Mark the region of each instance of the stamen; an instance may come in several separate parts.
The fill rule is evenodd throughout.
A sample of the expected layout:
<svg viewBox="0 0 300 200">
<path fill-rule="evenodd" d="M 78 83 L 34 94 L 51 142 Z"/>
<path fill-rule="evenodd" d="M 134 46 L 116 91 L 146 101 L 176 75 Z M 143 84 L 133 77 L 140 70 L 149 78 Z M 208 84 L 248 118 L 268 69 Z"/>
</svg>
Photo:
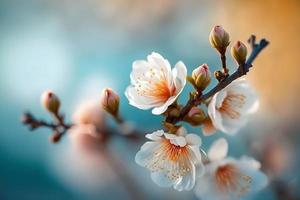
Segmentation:
<svg viewBox="0 0 300 200">
<path fill-rule="evenodd" d="M 149 156 L 147 164 L 146 167 L 150 169 L 153 172 L 163 171 L 166 172 L 166 177 L 170 179 L 171 180 L 176 180 L 181 177 L 184 176 L 191 171 L 191 159 L 190 150 L 187 146 L 183 147 L 177 146 L 173 144 L 171 144 L 169 140 L 165 139 L 161 142 L 161 143 L 160 147 L 155 150 L 153 156 Z"/>
<path fill-rule="evenodd" d="M 220 112 L 225 114 L 231 118 L 234 119 L 236 119 L 240 117 L 240 113 L 234 109 L 238 108 L 242 108 L 245 103 L 246 98 L 243 94 L 229 93 L 228 94 L 223 101 L 221 107 L 217 109 L 220 111 Z"/>
<path fill-rule="evenodd" d="M 163 69 L 158 70 L 154 68 L 150 68 L 147 72 L 142 75 L 142 77 L 138 77 L 137 80 L 136 88 L 139 95 L 142 96 L 150 97 L 156 99 L 157 102 L 163 102 L 167 101 L 170 97 L 174 95 L 177 89 L 173 86 L 169 86 L 166 75 Z"/>
<path fill-rule="evenodd" d="M 218 189 L 222 192 L 233 193 L 238 194 L 236 195 L 241 195 L 249 191 L 250 186 L 252 179 L 251 177 L 244 174 L 239 171 L 239 169 L 232 164 L 228 164 L 223 166 L 218 167 L 218 168 L 215 173 L 215 177 Z"/>
</svg>

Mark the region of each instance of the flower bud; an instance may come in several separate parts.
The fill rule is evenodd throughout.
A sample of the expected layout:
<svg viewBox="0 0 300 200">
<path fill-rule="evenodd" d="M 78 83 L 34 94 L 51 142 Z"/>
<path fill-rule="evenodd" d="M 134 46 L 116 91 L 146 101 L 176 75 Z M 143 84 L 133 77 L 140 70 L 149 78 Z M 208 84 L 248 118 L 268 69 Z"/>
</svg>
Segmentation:
<svg viewBox="0 0 300 200">
<path fill-rule="evenodd" d="M 192 75 L 193 80 L 194 84 L 194 85 L 197 89 L 204 90 L 209 84 L 211 80 L 211 73 L 207 64 L 204 64 L 193 70 Z"/>
<path fill-rule="evenodd" d="M 202 124 L 206 118 L 205 114 L 203 110 L 197 107 L 193 107 L 186 116 L 185 119 L 185 121 L 189 122 L 191 125 L 196 126 Z"/>
<path fill-rule="evenodd" d="M 60 138 L 61 140 L 62 134 L 60 132 L 56 131 L 54 131 L 53 135 L 51 135 L 49 139 L 50 139 L 51 142 L 55 143 L 59 142 Z"/>
<path fill-rule="evenodd" d="M 52 91 L 48 90 L 44 92 L 43 92 L 41 96 L 41 103 L 44 108 L 50 112 L 54 114 L 58 114 L 58 113 L 60 106 L 60 102 L 58 98 Z"/>
<path fill-rule="evenodd" d="M 232 46 L 231 50 L 231 54 L 237 62 L 240 65 L 245 63 L 247 54 L 247 49 L 246 45 L 239 41 L 238 41 Z"/>
<path fill-rule="evenodd" d="M 226 49 L 230 42 L 229 39 L 229 34 L 224 30 L 222 26 L 215 26 L 211 31 L 209 36 L 209 40 L 213 48 L 216 48 L 219 52 L 220 54 L 224 54 L 226 50 Z"/>
<path fill-rule="evenodd" d="M 119 104 L 120 99 L 118 95 L 112 89 L 108 88 L 107 88 L 103 90 L 102 93 L 101 103 L 104 110 L 105 110 L 109 113 L 115 116 L 118 114 Z"/>
</svg>

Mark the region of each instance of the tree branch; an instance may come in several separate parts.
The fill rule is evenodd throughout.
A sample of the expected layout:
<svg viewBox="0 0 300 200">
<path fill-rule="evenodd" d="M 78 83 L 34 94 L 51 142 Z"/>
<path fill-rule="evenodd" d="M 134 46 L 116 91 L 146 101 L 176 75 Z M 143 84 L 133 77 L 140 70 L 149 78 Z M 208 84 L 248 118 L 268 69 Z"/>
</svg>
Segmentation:
<svg viewBox="0 0 300 200">
<path fill-rule="evenodd" d="M 192 107 L 197 106 L 202 102 L 208 99 L 218 92 L 225 88 L 227 86 L 232 82 L 237 79 L 247 74 L 247 73 L 252 66 L 253 61 L 254 61 L 259 54 L 269 43 L 266 39 L 262 39 L 259 43 L 256 43 L 256 37 L 252 34 L 248 41 L 252 47 L 252 51 L 245 64 L 244 65 L 240 65 L 234 73 L 226 78 L 220 82 L 213 88 L 208 92 L 207 93 L 202 95 L 199 92 L 196 96 L 191 96 L 189 100 L 186 105 L 182 108 L 179 116 L 175 117 L 167 117 L 165 121 L 171 123 L 175 124 L 178 122 L 183 120 L 183 119 L 188 113 Z"/>
</svg>

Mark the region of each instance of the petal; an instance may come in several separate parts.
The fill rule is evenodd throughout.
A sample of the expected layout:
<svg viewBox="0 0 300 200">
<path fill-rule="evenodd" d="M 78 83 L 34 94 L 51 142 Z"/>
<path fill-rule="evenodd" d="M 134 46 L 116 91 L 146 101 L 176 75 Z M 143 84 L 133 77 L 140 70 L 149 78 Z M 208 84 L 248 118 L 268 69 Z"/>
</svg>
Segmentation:
<svg viewBox="0 0 300 200">
<path fill-rule="evenodd" d="M 184 147 L 186 145 L 186 141 L 184 137 L 182 136 L 178 136 L 174 134 L 172 134 L 164 133 L 164 134 L 166 138 L 166 139 L 170 140 L 170 143 L 175 145 L 178 146 Z"/>
<path fill-rule="evenodd" d="M 172 71 L 173 76 L 173 80 L 176 88 L 176 93 L 179 94 L 180 94 L 184 87 L 186 83 L 187 70 L 186 67 L 182 61 L 177 62 L 177 63 Z"/>
<path fill-rule="evenodd" d="M 258 96 L 256 92 L 252 86 L 244 79 L 240 79 L 231 83 L 228 87 L 228 91 L 232 91 L 234 93 L 240 94 L 244 96 L 245 96 L 245 102 L 243 106 L 237 108 L 241 113 L 246 114 L 256 112 L 259 106 Z"/>
<path fill-rule="evenodd" d="M 158 115 L 162 114 L 167 110 L 170 105 L 174 103 L 177 97 L 171 96 L 173 97 L 171 97 L 162 105 L 153 109 L 152 112 L 154 115 Z"/>
<path fill-rule="evenodd" d="M 186 141 L 188 145 L 192 145 L 201 146 L 201 142 L 202 142 L 200 137 L 198 135 L 194 134 L 189 134 L 185 136 Z"/>
<path fill-rule="evenodd" d="M 247 165 L 255 169 L 260 169 L 261 167 L 261 163 L 255 159 L 251 157 L 247 156 L 242 156 L 240 159 L 241 162 L 245 163 L 245 165 Z"/>
<path fill-rule="evenodd" d="M 176 135 L 177 134 L 179 136 L 186 136 L 187 135 L 187 131 L 182 125 L 177 131 Z"/>
<path fill-rule="evenodd" d="M 208 116 L 203 123 L 203 129 L 202 127 L 203 134 L 204 136 L 208 136 L 213 135 L 216 131 L 216 129 L 213 124 L 210 118 Z"/>
<path fill-rule="evenodd" d="M 133 86 L 128 86 L 125 92 L 125 95 L 129 101 L 129 104 L 140 109 L 145 110 L 152 108 L 156 106 L 161 105 L 157 103 L 152 99 L 142 96 L 140 96 L 137 92 L 136 88 Z"/>
<path fill-rule="evenodd" d="M 216 93 L 211 100 L 208 106 L 208 114 L 214 127 L 219 130 L 222 130 L 223 129 L 222 118 L 221 114 L 216 108 L 216 103 L 218 96 L 219 93 Z"/>
<path fill-rule="evenodd" d="M 138 61 L 134 61 L 132 65 L 132 71 L 130 75 L 131 82 L 134 86 L 137 82 L 137 80 L 142 78 L 144 79 L 148 77 L 144 76 L 144 75 L 151 67 L 151 66 L 147 61 L 141 60 L 136 60 Z"/>
<path fill-rule="evenodd" d="M 214 179 L 212 175 L 206 172 L 204 175 L 204 176 L 197 178 L 196 183 L 197 181 L 197 183 L 194 190 L 197 197 L 202 200 L 221 200 L 224 198 L 220 195 L 222 194 L 218 192 L 216 186 L 215 188 L 215 184 Z"/>
<path fill-rule="evenodd" d="M 172 75 L 171 68 L 170 64 L 168 60 L 163 58 L 160 54 L 153 52 L 151 54 L 147 56 L 147 59 L 150 65 L 155 68 L 159 70 L 162 70 L 165 75 L 165 76 L 167 79 L 168 85 L 171 87 L 173 83 L 172 82 Z"/>
<path fill-rule="evenodd" d="M 168 60 L 163 58 L 164 57 L 159 54 L 160 53 L 153 52 L 151 54 L 147 56 L 147 58 L 148 62 L 152 64 L 153 65 L 155 65 L 155 67 L 159 68 L 163 67 L 167 69 L 169 71 L 171 71 L 171 67 L 169 62 Z"/>
<path fill-rule="evenodd" d="M 229 117 L 225 115 L 221 115 L 223 116 L 223 123 L 221 127 L 220 128 L 221 131 L 230 135 L 235 135 L 247 122 L 247 121 L 246 117 L 242 117 L 235 119 L 229 118 Z"/>
<path fill-rule="evenodd" d="M 238 166 L 240 171 L 244 174 L 251 177 L 251 183 L 248 194 L 246 195 L 252 195 L 255 193 L 256 193 L 262 189 L 267 186 L 268 182 L 268 177 L 261 171 L 259 169 L 253 168 L 253 166 L 245 164 L 243 161 L 237 161 L 236 165 Z"/>
<path fill-rule="evenodd" d="M 150 134 L 146 134 L 146 136 L 145 137 L 151 140 L 158 140 L 163 139 L 161 137 L 163 136 L 164 132 L 163 130 L 159 130 L 157 131 L 156 131 Z"/>
<path fill-rule="evenodd" d="M 159 148 L 159 143 L 157 142 L 145 142 L 147 143 L 143 144 L 140 150 L 141 151 L 138 151 L 135 157 L 135 162 L 139 165 L 145 167 L 147 166 L 149 160 L 153 155 L 154 151 L 158 148 Z"/>
<path fill-rule="evenodd" d="M 202 164 L 202 157 L 199 146 L 191 146 L 189 147 L 191 150 L 192 156 L 191 160 L 192 159 L 194 164 Z"/>
<path fill-rule="evenodd" d="M 191 168 L 189 173 L 186 175 L 182 177 L 174 184 L 174 189 L 179 191 L 183 191 L 184 190 L 188 191 L 192 189 L 193 189 L 194 185 L 195 185 L 196 175 L 195 171 L 196 171 L 195 167 L 192 163 L 191 165 Z"/>
<path fill-rule="evenodd" d="M 151 173 L 151 177 L 154 183 L 155 183 L 161 187 L 170 187 L 175 183 L 170 179 L 168 178 L 164 172 L 153 172 L 155 173 Z"/>
<path fill-rule="evenodd" d="M 220 160 L 226 157 L 228 150 L 228 145 L 227 141 L 223 138 L 221 138 L 213 142 L 213 143 L 210 148 L 208 152 L 208 157 L 211 161 L 215 161 Z"/>
</svg>

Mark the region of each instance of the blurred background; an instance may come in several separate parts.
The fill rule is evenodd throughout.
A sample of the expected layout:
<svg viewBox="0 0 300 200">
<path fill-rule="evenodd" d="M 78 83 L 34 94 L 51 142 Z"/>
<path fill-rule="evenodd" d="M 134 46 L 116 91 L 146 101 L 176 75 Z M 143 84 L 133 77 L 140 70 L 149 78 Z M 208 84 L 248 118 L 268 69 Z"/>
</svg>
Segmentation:
<svg viewBox="0 0 300 200">
<path fill-rule="evenodd" d="M 222 25 L 230 33 L 232 42 L 239 40 L 246 41 L 251 34 L 256 34 L 258 38 L 266 37 L 271 43 L 256 60 L 247 78 L 256 88 L 261 100 L 259 112 L 252 116 L 248 124 L 234 137 L 227 137 L 230 144 L 230 155 L 235 156 L 248 155 L 253 156 L 262 162 L 263 169 L 270 177 L 270 185 L 252 199 L 282 199 L 289 200 L 300 199 L 299 190 L 300 185 L 299 126 L 300 71 L 299 64 L 300 41 L 299 37 L 300 25 L 300 1 L 296 0 L 228 0 L 224 1 L 212 0 L 151 0 L 26 0 L 0 0 L 0 7 L 0 141 L 0 199 L 9 200 L 21 199 L 25 200 L 64 199 L 130 199 L 125 187 L 107 163 L 106 157 L 101 150 L 89 149 L 91 145 L 89 139 L 80 142 L 66 136 L 59 144 L 51 144 L 48 139 L 50 132 L 44 129 L 31 132 L 20 123 L 20 115 L 27 109 L 33 112 L 38 118 L 50 119 L 48 114 L 40 107 L 39 96 L 44 89 L 53 89 L 62 100 L 62 108 L 69 121 L 76 107 L 81 101 L 98 97 L 103 87 L 111 87 L 122 96 L 121 111 L 124 117 L 134 123 L 138 129 L 143 130 L 147 133 L 160 127 L 161 118 L 153 116 L 150 111 L 141 111 L 129 105 L 123 93 L 130 81 L 129 76 L 132 62 L 137 59 L 145 59 L 147 55 L 153 51 L 159 52 L 173 64 L 182 59 L 187 66 L 189 73 L 200 64 L 206 63 L 214 70 L 221 66 L 217 53 L 209 46 L 208 35 L 213 25 Z M 111 142 L 109 150 L 135 183 L 137 191 L 147 199 L 196 199 L 192 192 L 176 192 L 171 189 L 162 189 L 153 184 L 147 171 L 134 163 L 134 156 L 143 141 L 135 142 L 115 138 Z M 204 138 L 204 149 L 207 149 L 213 140 L 225 134 L 219 133 L 211 137 Z M 201 128 L 189 128 L 202 136 Z M 232 72 L 234 69 L 234 61 L 228 58 Z M 183 93 L 187 95 L 190 89 L 188 86 Z M 108 119 L 109 126 L 115 125 Z M 89 151 L 95 152 L 91 157 Z"/>
</svg>

